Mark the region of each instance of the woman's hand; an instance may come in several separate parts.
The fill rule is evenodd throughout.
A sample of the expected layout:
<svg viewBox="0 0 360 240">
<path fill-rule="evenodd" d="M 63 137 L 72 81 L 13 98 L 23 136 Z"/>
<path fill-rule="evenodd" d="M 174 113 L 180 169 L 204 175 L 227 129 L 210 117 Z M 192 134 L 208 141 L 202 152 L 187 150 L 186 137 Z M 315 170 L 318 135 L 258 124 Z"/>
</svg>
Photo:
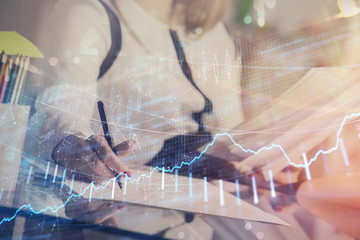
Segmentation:
<svg viewBox="0 0 360 240">
<path fill-rule="evenodd" d="M 116 155 L 108 144 L 104 136 L 98 135 L 94 135 L 88 138 L 87 138 L 82 134 L 73 134 L 68 136 L 64 139 L 54 148 L 52 156 L 55 162 L 70 170 L 73 170 L 72 174 L 78 177 L 80 176 L 85 178 L 85 179 L 99 183 L 106 181 L 114 177 L 112 170 L 114 170 L 118 173 L 122 173 L 126 174 L 130 177 L 131 173 L 121 160 L 121 157 L 124 157 L 131 153 L 135 142 L 132 140 L 125 141 L 116 146 Z"/>
</svg>

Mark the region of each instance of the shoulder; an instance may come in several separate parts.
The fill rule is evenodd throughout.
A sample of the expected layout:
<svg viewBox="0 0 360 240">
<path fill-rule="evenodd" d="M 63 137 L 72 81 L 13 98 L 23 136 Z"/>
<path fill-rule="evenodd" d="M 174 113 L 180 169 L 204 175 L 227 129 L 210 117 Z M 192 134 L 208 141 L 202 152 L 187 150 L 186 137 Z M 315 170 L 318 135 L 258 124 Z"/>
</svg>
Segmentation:
<svg viewBox="0 0 360 240">
<path fill-rule="evenodd" d="M 91 25 L 98 26 L 104 28 L 109 27 L 109 22 L 106 10 L 102 4 L 99 0 L 59 0 L 56 4 L 51 15 L 51 23 L 59 26 L 66 25 L 70 25 L 76 27 L 83 25 Z"/>
<path fill-rule="evenodd" d="M 106 14 L 106 12 L 102 4 L 99 0 L 59 0 L 55 5 L 54 10 L 55 12 L 70 13 L 76 13 L 74 12 L 80 13 L 87 12 L 91 12 L 95 14 L 102 15 Z"/>
<path fill-rule="evenodd" d="M 50 20 L 48 24 L 49 35 L 49 39 L 53 39 L 51 45 L 57 45 L 57 51 L 60 52 L 67 50 L 76 51 L 82 51 L 86 48 L 92 47 L 98 49 L 103 56 L 106 53 L 110 47 L 111 41 L 111 35 L 109 18 L 105 9 L 101 2 L 98 0 L 58 0 L 50 16 Z"/>
</svg>

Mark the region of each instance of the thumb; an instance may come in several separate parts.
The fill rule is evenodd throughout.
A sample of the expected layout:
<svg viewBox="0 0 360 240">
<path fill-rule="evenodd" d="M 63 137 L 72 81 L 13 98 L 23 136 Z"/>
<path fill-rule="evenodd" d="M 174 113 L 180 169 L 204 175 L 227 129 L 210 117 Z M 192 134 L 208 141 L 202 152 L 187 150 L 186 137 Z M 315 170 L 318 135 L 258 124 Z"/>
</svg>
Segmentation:
<svg viewBox="0 0 360 240">
<path fill-rule="evenodd" d="M 119 157 L 124 157 L 128 155 L 132 152 L 133 148 L 134 148 L 135 142 L 134 140 L 128 140 L 121 143 L 116 146 L 115 145 L 116 155 Z"/>
</svg>

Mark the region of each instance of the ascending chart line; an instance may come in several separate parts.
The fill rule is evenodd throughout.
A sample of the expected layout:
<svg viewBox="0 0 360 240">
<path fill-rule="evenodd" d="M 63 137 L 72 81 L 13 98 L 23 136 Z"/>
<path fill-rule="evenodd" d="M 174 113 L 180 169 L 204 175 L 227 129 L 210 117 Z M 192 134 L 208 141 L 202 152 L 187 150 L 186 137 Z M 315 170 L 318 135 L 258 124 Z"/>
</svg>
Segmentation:
<svg viewBox="0 0 360 240">
<path fill-rule="evenodd" d="M 320 149 L 310 160 L 303 164 L 297 164 L 291 161 L 289 157 L 281 145 L 275 144 L 270 145 L 272 146 L 265 146 L 257 150 L 247 149 L 243 147 L 235 141 L 229 133 L 222 133 L 216 134 L 211 143 L 209 143 L 206 147 L 198 156 L 194 157 L 192 161 L 188 162 L 181 162 L 180 166 L 175 166 L 169 169 L 164 169 L 157 166 L 152 169 L 148 175 L 146 174 L 139 175 L 139 177 L 135 179 L 129 179 L 130 182 L 138 182 L 144 177 L 151 178 L 152 174 L 157 170 L 167 172 L 172 172 L 176 169 L 180 169 L 185 165 L 191 165 L 195 161 L 201 158 L 203 154 L 205 154 L 210 147 L 214 145 L 218 137 L 226 136 L 229 137 L 233 144 L 239 148 L 246 153 L 258 154 L 266 149 L 268 151 L 277 148 L 281 150 L 290 165 L 300 168 L 307 168 L 317 159 L 320 154 L 326 155 L 338 149 L 340 144 L 340 135 L 347 120 L 357 117 L 360 117 L 360 113 L 353 113 L 350 115 L 345 116 L 336 135 L 337 138 L 335 146 L 327 150 Z M 126 184 L 128 179 L 126 173 L 120 172 L 117 177 L 109 180 L 105 185 L 99 186 L 95 186 L 93 181 L 78 194 L 71 194 L 63 204 L 57 207 L 53 208 L 50 206 L 47 207 L 38 211 L 34 209 L 30 204 L 25 204 L 18 208 L 12 217 L 4 218 L 0 221 L 0 225 L 5 222 L 8 222 L 14 219 L 20 211 L 27 208 L 34 214 L 39 214 L 45 212 L 49 210 L 54 213 L 65 206 L 72 198 L 77 197 L 82 197 L 89 188 L 93 188 L 96 190 L 101 189 L 105 189 L 112 181 L 116 181 L 117 178 L 122 175 L 125 176 L 125 190 L 126 188 Z"/>
</svg>

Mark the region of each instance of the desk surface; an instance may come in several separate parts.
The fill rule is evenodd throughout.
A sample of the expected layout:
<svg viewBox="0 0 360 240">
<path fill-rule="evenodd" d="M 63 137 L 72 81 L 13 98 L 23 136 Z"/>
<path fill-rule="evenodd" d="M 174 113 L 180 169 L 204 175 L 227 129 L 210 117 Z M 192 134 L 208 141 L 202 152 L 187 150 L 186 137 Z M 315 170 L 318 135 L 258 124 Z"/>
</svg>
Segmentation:
<svg viewBox="0 0 360 240">
<path fill-rule="evenodd" d="M 220 189 L 212 184 L 206 183 L 208 194 L 208 202 L 204 203 L 204 180 L 192 178 L 190 185 L 188 177 L 177 177 L 178 191 L 175 192 L 175 175 L 164 174 L 164 189 L 162 189 L 162 173 L 154 172 L 150 178 L 145 177 L 141 179 L 135 176 L 131 179 L 122 178 L 123 186 L 122 192 L 117 187 L 114 196 L 115 204 L 126 206 L 123 210 L 114 213 L 117 227 L 122 235 L 135 233 L 156 236 L 175 238 L 179 232 L 185 233 L 195 233 L 205 239 L 211 239 L 214 229 L 204 219 L 212 219 L 212 221 L 222 221 L 222 216 L 227 216 L 235 222 L 240 222 L 244 225 L 248 222 L 243 219 L 281 224 L 288 224 L 279 218 L 265 212 L 242 200 L 240 201 L 233 195 L 226 191 L 226 185 L 223 190 L 224 206 L 221 205 Z M 13 220 L 8 222 L 3 226 L 8 225 L 12 222 L 13 226 L 17 226 L 14 231 L 24 234 L 31 230 L 28 226 L 32 226 L 32 221 L 37 222 L 32 216 L 43 219 L 39 222 L 56 221 L 66 225 L 71 221 L 65 210 L 69 207 L 79 208 L 84 205 L 77 206 L 77 198 L 71 199 L 69 193 L 81 193 L 81 199 L 95 203 L 100 201 L 114 204 L 112 196 L 113 181 L 104 188 L 92 187 L 85 191 L 86 187 L 91 186 L 86 182 L 80 182 L 75 180 L 71 188 L 71 180 L 67 178 L 63 185 L 61 181 L 53 175 L 56 167 L 50 164 L 45 181 L 47 164 L 44 162 L 33 165 L 34 162 L 23 159 L 19 173 L 16 191 L 8 194 L 14 197 L 13 203 L 1 201 L 1 205 L 8 208 L 6 217 L 11 218 L 17 215 Z M 58 166 L 57 176 L 61 176 L 61 170 Z M 88 229 L 89 224 L 85 224 L 81 230 Z M 139 171 L 137 176 L 148 173 Z M 16 214 L 18 207 L 22 210 Z M 192 195 L 188 195 L 191 187 Z M 191 221 L 187 220 L 190 216 Z"/>
</svg>

